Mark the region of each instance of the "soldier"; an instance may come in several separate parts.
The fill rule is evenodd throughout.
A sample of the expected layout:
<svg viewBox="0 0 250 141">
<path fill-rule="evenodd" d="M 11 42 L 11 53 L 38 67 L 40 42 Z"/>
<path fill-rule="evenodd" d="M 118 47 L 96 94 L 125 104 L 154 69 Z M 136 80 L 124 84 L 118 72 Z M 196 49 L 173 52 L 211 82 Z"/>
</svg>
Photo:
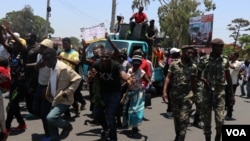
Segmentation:
<svg viewBox="0 0 250 141">
<path fill-rule="evenodd" d="M 222 126 L 224 122 L 225 99 L 225 82 L 226 80 L 228 85 L 229 85 L 231 97 L 231 104 L 234 104 L 234 99 L 235 101 L 232 91 L 232 82 L 229 70 L 229 61 L 227 57 L 222 55 L 224 44 L 223 40 L 217 38 L 211 41 L 212 52 L 207 56 L 202 57 L 198 65 L 198 71 L 197 75 L 198 79 L 202 81 L 205 85 L 202 93 L 203 100 L 203 104 L 202 102 L 203 108 L 201 109 L 201 113 L 204 124 L 204 132 L 206 140 L 207 141 L 211 141 L 211 127 L 212 109 L 214 110 L 215 114 L 216 132 L 215 141 L 221 141 Z"/>
<path fill-rule="evenodd" d="M 196 92 L 195 93 L 196 88 L 195 77 L 196 77 L 197 69 L 196 65 L 193 63 L 191 59 L 193 56 L 194 51 L 193 50 L 193 46 L 186 45 L 182 47 L 182 54 L 181 58 L 176 61 L 172 62 L 169 67 L 167 76 L 165 80 L 163 91 L 163 99 L 165 103 L 168 98 L 168 94 L 167 91 L 166 91 L 171 81 L 172 83 L 172 88 L 169 94 L 172 101 L 172 111 L 173 113 L 175 130 L 176 134 L 175 141 L 184 141 L 188 123 L 189 123 L 189 114 L 191 110 L 193 102 L 193 97 Z"/>
</svg>

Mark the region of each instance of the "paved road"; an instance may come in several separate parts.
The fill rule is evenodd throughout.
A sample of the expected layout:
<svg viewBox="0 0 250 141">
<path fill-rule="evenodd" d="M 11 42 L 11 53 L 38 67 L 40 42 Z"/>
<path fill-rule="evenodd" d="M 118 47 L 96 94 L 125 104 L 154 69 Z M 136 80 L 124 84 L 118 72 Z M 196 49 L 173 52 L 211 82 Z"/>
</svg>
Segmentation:
<svg viewBox="0 0 250 141">
<path fill-rule="evenodd" d="M 142 135 L 136 138 L 132 138 L 129 134 L 132 133 L 127 129 L 118 129 L 118 139 L 121 141 L 131 141 L 135 140 L 140 141 L 173 141 L 175 136 L 173 123 L 173 119 L 169 119 L 164 116 L 166 110 L 167 104 L 163 103 L 161 97 L 156 97 L 152 99 L 152 109 L 145 109 L 145 115 L 146 121 L 145 119 L 140 127 L 140 134 Z M 69 137 L 64 140 L 67 141 L 95 141 L 99 140 L 100 136 L 99 135 L 101 130 L 100 126 L 92 125 L 84 125 L 84 121 L 91 119 L 87 115 L 91 113 L 88 109 L 90 103 L 86 104 L 87 110 L 82 111 L 81 116 L 76 118 L 72 118 L 71 122 L 73 126 L 73 131 L 71 132 Z M 43 133 L 42 122 L 37 119 L 32 120 L 26 120 L 28 127 L 26 131 L 18 134 L 13 134 L 9 136 L 8 141 L 39 141 L 43 137 Z M 236 104 L 234 108 L 235 111 L 233 113 L 236 120 L 232 121 L 226 121 L 225 124 L 250 124 L 250 115 L 249 111 L 250 103 L 250 99 L 243 98 L 236 95 Z M 186 141 L 205 141 L 204 136 L 202 130 L 189 125 L 186 137 Z M 213 131 L 212 136 L 215 136 L 214 121 L 212 127 Z M 28 114 L 26 111 L 21 111 L 24 116 Z M 85 96 L 89 94 L 87 91 L 82 92 Z M 15 119 L 12 125 L 17 126 Z M 236 94 L 239 95 L 239 87 Z M 25 107 L 25 103 L 21 103 L 22 106 Z M 7 99 L 5 99 L 5 106 L 7 103 Z M 191 122 L 193 120 L 191 117 Z"/>
</svg>

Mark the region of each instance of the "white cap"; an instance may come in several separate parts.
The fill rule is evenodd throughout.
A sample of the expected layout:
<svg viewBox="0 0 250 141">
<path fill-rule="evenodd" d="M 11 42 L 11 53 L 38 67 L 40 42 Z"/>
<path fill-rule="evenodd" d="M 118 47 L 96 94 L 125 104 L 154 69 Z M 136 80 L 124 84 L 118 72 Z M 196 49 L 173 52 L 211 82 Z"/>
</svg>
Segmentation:
<svg viewBox="0 0 250 141">
<path fill-rule="evenodd" d="M 20 38 L 20 34 L 16 32 L 12 33 L 17 37 L 15 38 Z"/>
<path fill-rule="evenodd" d="M 177 53 L 181 51 L 180 49 L 174 47 L 170 49 L 170 54 Z"/>
</svg>

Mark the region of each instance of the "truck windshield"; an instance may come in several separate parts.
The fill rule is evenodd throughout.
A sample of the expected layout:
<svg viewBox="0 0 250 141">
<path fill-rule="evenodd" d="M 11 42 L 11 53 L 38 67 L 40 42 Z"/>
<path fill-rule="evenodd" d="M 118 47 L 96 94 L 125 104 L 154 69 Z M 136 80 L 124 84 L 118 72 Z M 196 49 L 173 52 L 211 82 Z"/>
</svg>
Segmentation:
<svg viewBox="0 0 250 141">
<path fill-rule="evenodd" d="M 111 43 L 109 43 L 105 40 L 100 40 L 102 41 L 98 41 L 90 44 L 86 50 L 86 57 L 89 58 L 93 56 L 93 48 L 98 45 L 102 44 L 104 47 L 105 48 L 109 48 L 107 49 L 113 50 L 110 44 Z M 128 48 L 129 44 L 127 42 L 119 41 L 112 41 L 118 48 L 120 50 L 123 48 Z"/>
</svg>

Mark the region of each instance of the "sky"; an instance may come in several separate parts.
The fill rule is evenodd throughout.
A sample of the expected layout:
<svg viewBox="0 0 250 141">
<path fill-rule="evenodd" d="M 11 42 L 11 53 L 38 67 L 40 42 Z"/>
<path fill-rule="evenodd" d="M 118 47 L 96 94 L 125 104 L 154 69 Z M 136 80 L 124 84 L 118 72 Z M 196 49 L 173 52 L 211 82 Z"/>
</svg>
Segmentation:
<svg viewBox="0 0 250 141">
<path fill-rule="evenodd" d="M 55 32 L 52 36 L 55 37 L 69 37 L 73 36 L 80 39 L 81 35 L 80 28 L 85 27 L 89 27 L 97 25 L 104 23 L 106 28 L 109 29 L 110 25 L 111 18 L 112 0 L 50 0 L 50 5 L 52 10 L 49 19 L 51 25 Z M 216 4 L 216 9 L 215 11 L 204 13 L 207 14 L 214 14 L 213 33 L 213 38 L 221 38 L 227 43 L 232 43 L 233 39 L 229 37 L 232 32 L 227 29 L 227 25 L 230 24 L 233 19 L 238 18 L 242 18 L 250 21 L 250 15 L 247 11 L 249 10 L 250 0 L 213 0 Z M 0 18 L 4 18 L 7 12 L 9 12 L 22 10 L 26 5 L 30 5 L 33 10 L 34 14 L 46 19 L 46 14 L 47 0 L 1 0 Z M 116 0 L 117 2 L 116 15 L 123 15 L 125 18 L 125 22 L 129 24 L 129 19 L 132 14 L 137 11 L 137 8 L 134 12 L 131 8 L 132 0 Z M 152 0 L 149 6 L 145 8 L 144 12 L 147 14 L 149 19 L 155 19 L 156 25 L 159 29 L 158 19 L 159 19 L 157 14 L 160 4 L 158 0 Z M 246 34 L 250 34 L 248 31 Z"/>
</svg>

